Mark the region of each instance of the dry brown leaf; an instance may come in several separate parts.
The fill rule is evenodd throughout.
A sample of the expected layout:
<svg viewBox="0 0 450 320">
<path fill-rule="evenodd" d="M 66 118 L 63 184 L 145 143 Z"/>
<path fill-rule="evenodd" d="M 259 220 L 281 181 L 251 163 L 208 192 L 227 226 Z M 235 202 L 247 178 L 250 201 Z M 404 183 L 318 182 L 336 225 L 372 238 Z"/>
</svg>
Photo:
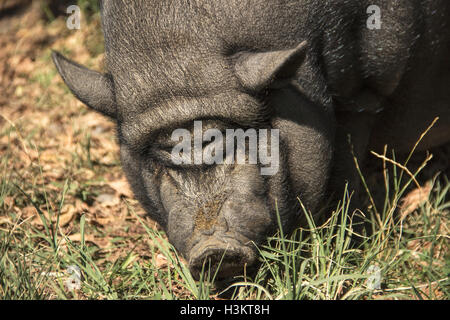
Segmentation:
<svg viewBox="0 0 450 320">
<path fill-rule="evenodd" d="M 14 203 L 14 197 L 8 196 L 4 198 L 3 201 L 6 206 L 7 209 L 9 209 L 13 207 Z"/>
<path fill-rule="evenodd" d="M 76 217 L 77 213 L 77 212 L 76 208 L 72 205 L 68 205 L 63 208 L 62 212 L 67 212 L 65 213 L 60 215 L 59 218 L 59 227 L 63 227 L 69 224 Z M 42 226 L 43 224 L 41 217 L 38 215 L 36 210 L 34 207 L 30 207 L 33 209 L 35 217 L 32 221 L 32 224 Z M 52 222 L 55 224 L 58 218 L 55 214 L 52 218 Z M 50 218 L 48 212 L 44 212 L 44 215 L 47 220 L 47 222 Z"/>
<path fill-rule="evenodd" d="M 89 211 L 89 207 L 87 203 L 84 202 L 79 199 L 76 199 L 75 201 L 75 205 L 76 211 L 80 212 L 80 213 L 84 212 L 88 212 Z"/>
<path fill-rule="evenodd" d="M 16 72 L 22 74 L 28 74 L 32 72 L 34 70 L 35 66 L 31 59 L 29 57 L 25 57 L 23 60 L 18 63 L 15 69 Z"/>
<path fill-rule="evenodd" d="M 120 203 L 120 202 L 119 198 L 115 195 L 111 194 L 100 194 L 96 199 L 97 202 L 103 206 L 108 206 L 106 207 L 113 206 L 114 206 Z"/>
<path fill-rule="evenodd" d="M 103 226 L 111 224 L 115 220 L 114 217 L 96 217 L 92 219 L 92 223 L 93 222 L 99 225 Z"/>
<path fill-rule="evenodd" d="M 85 243 L 89 242 L 94 244 L 95 245 L 100 248 L 103 248 L 107 246 L 107 240 L 105 239 L 95 239 L 95 237 L 94 236 L 85 234 L 84 237 Z M 68 239 L 73 242 L 81 242 L 81 234 L 79 233 L 75 233 L 77 234 L 74 234 L 67 236 Z M 61 242 L 62 245 L 66 243 L 65 237 Z"/>
<path fill-rule="evenodd" d="M 156 257 L 155 262 L 156 267 L 159 269 L 159 268 L 163 268 L 167 266 L 168 264 L 167 259 L 164 255 L 160 254 L 159 253 Z"/>
<path fill-rule="evenodd" d="M 21 209 L 20 212 L 22 218 L 25 219 L 35 216 L 38 218 L 39 218 L 37 214 L 36 208 L 33 206 L 28 206 Z"/>
<path fill-rule="evenodd" d="M 77 216 L 77 212 L 76 208 L 72 205 L 70 205 L 69 204 L 67 213 L 61 215 L 59 219 L 59 224 L 61 227 L 65 226 L 71 222 Z"/>
<path fill-rule="evenodd" d="M 421 188 L 417 188 L 409 193 L 402 199 L 402 203 L 400 207 L 400 211 L 401 219 L 404 219 L 407 215 L 411 213 L 420 207 L 424 203 L 428 200 L 430 194 L 432 189 L 432 185 L 431 182 L 427 182 L 427 184 Z"/>
<path fill-rule="evenodd" d="M 420 246 L 420 240 L 416 239 L 414 240 L 412 240 L 408 241 L 407 246 L 408 249 L 413 251 L 417 251 Z"/>
<path fill-rule="evenodd" d="M 5 224 L 11 224 L 11 221 L 9 217 L 0 217 L 0 225 Z"/>
<path fill-rule="evenodd" d="M 95 175 L 95 173 L 91 170 L 86 168 L 82 168 L 79 172 L 80 176 L 82 176 L 84 180 L 90 180 L 94 179 Z"/>
<path fill-rule="evenodd" d="M 124 196 L 128 198 L 133 198 L 133 193 L 129 186 L 129 185 L 126 179 L 125 178 L 121 178 L 123 179 L 113 181 L 108 183 L 109 186 L 121 196 L 123 195 Z"/>
</svg>

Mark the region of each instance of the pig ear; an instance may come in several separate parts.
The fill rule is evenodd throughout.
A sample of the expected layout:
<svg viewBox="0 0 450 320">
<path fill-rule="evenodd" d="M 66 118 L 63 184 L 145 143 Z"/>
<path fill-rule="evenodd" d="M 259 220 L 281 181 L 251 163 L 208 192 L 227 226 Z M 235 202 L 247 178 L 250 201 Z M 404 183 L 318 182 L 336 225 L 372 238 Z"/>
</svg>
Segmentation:
<svg viewBox="0 0 450 320">
<path fill-rule="evenodd" d="M 81 101 L 96 111 L 112 118 L 116 118 L 116 111 L 113 87 L 111 79 L 106 75 L 88 69 L 66 58 L 58 52 L 52 51 L 52 58 L 61 76 L 66 84 L 75 96 Z"/>
<path fill-rule="evenodd" d="M 276 80 L 286 80 L 293 77 L 298 69 L 302 64 L 306 56 L 307 48 L 307 42 L 305 41 L 295 48 L 277 51 L 273 51 L 258 53 L 242 53 L 235 63 L 235 70 L 236 74 L 243 85 L 250 90 L 258 91 L 267 87 Z"/>
</svg>

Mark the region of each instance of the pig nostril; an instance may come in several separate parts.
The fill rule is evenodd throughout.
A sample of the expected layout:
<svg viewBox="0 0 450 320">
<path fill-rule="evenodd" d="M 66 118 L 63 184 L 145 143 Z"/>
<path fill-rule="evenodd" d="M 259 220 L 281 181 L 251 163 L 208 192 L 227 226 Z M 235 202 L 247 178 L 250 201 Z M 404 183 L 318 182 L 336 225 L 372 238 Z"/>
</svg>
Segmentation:
<svg viewBox="0 0 450 320">
<path fill-rule="evenodd" d="M 194 278 L 199 279 L 203 271 L 204 277 L 208 277 L 208 272 L 211 280 L 216 274 L 216 279 L 218 280 L 243 274 L 245 268 L 253 263 L 253 259 L 249 259 L 249 257 L 240 250 L 235 250 L 216 248 L 212 248 L 205 250 L 198 256 L 190 260 L 189 267 Z"/>
<path fill-rule="evenodd" d="M 212 277 L 217 271 L 219 279 L 223 277 L 225 273 L 230 275 L 230 267 L 237 266 L 239 259 L 235 255 L 228 253 L 224 250 L 210 250 L 199 257 L 193 261 L 190 267 L 192 273 L 196 278 L 200 278 L 202 271 L 206 275 L 210 272 L 209 276 Z M 233 270 L 237 268 L 236 267 L 233 268 Z"/>
</svg>

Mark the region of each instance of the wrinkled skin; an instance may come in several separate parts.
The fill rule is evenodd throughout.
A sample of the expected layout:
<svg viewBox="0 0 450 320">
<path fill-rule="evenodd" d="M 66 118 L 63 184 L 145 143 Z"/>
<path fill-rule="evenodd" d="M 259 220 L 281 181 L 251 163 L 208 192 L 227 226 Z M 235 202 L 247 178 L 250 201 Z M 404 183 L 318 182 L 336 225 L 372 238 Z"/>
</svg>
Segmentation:
<svg viewBox="0 0 450 320">
<path fill-rule="evenodd" d="M 95 110 L 116 120 L 123 167 L 136 196 L 151 217 L 166 230 L 170 241 L 186 258 L 193 273 L 197 276 L 207 257 L 214 268 L 223 257 L 219 278 L 226 278 L 241 273 L 244 266 L 251 267 L 257 259 L 254 244 L 259 244 L 277 229 L 277 208 L 283 229 L 287 232 L 303 222 L 298 199 L 316 216 L 324 202 L 341 191 L 345 181 L 356 189 L 357 177 L 349 150 L 348 134 L 358 157 L 363 158 L 368 149 L 378 149 L 387 143 L 401 152 L 408 150 L 436 116 L 441 118 L 419 147 L 423 149 L 447 142 L 450 136 L 450 2 L 446 0 L 401 1 L 369 1 L 353 0 L 336 1 L 298 0 L 154 1 L 137 0 L 125 2 L 109 0 L 101 3 L 103 27 L 105 37 L 107 73 L 103 74 L 88 70 L 54 52 L 53 57 L 61 76 L 77 98 Z M 171 146 L 170 135 L 177 127 L 192 130 L 193 120 L 202 120 L 205 128 L 231 129 L 236 128 L 271 128 L 280 130 L 280 166 L 276 175 L 261 176 L 258 165 L 204 165 L 176 166 L 167 159 L 167 150 Z M 366 8 L 372 4 L 380 5 L 382 14 L 382 30 L 366 29 Z"/>
</svg>

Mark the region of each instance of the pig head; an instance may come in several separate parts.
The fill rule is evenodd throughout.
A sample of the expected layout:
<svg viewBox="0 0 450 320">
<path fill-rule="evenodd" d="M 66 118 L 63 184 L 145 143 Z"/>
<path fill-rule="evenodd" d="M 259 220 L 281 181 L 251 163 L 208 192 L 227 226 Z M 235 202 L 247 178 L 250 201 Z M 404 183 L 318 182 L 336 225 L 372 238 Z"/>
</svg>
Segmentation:
<svg viewBox="0 0 450 320">
<path fill-rule="evenodd" d="M 122 166 L 137 198 L 150 216 L 166 230 L 169 240 L 186 258 L 194 275 L 198 275 L 207 256 L 213 269 L 222 260 L 219 277 L 226 277 L 241 272 L 245 264 L 249 267 L 256 261 L 255 246 L 277 229 L 277 210 L 286 233 L 300 222 L 298 197 L 313 211 L 325 192 L 332 153 L 332 124 L 329 112 L 306 97 L 290 82 L 304 61 L 308 48 L 306 42 L 300 41 L 284 48 L 248 48 L 230 39 L 223 39 L 206 11 L 200 7 L 190 10 L 163 0 L 151 5 L 144 1 L 135 1 L 131 4 L 107 1 L 102 4 L 103 29 L 105 37 L 107 73 L 103 74 L 89 70 L 54 52 L 53 59 L 62 77 L 77 98 L 95 110 L 113 119 L 117 124 Z M 167 155 L 173 145 L 171 135 L 174 130 L 182 128 L 192 131 L 194 120 L 202 120 L 203 128 L 232 129 L 263 128 L 280 130 L 280 158 L 277 174 L 261 176 L 260 164 L 233 164 L 175 166 Z"/>
</svg>

